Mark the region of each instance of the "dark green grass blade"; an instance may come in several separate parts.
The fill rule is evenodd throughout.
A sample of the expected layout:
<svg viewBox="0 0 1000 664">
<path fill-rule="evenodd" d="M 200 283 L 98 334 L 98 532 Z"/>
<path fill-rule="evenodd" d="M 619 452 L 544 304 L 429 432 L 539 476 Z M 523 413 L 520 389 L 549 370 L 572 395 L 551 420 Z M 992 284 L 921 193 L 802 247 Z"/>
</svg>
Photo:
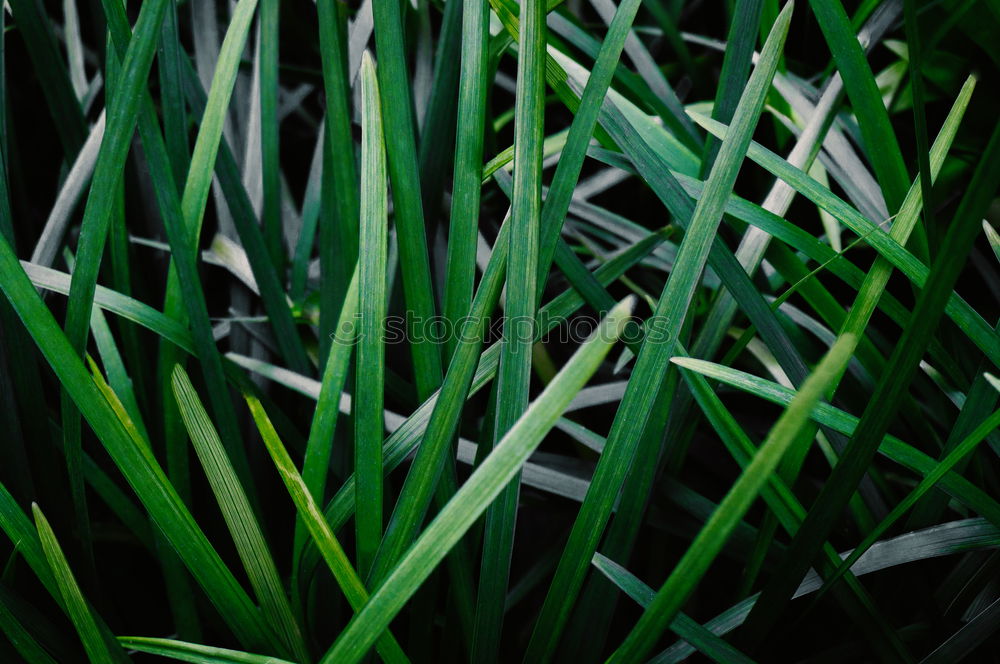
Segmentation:
<svg viewBox="0 0 1000 664">
<path fill-rule="evenodd" d="M 456 124 L 457 114 L 466 112 L 473 131 L 478 124 L 481 141 L 483 122 L 487 116 L 481 105 L 466 109 L 459 89 L 461 60 L 466 44 L 463 34 L 466 13 L 474 14 L 473 23 L 478 23 L 483 14 L 468 3 L 445 3 L 434 61 L 433 82 L 420 135 L 419 158 L 424 205 L 432 222 L 441 212 L 441 201 L 448 170 L 452 165 L 452 158 L 457 155 L 456 134 L 466 129 L 459 120 Z M 475 37 L 474 43 L 488 35 L 485 31 Z M 485 82 L 479 92 L 485 93 Z M 483 1 L 482 8 L 489 6 Z M 477 204 L 472 210 L 478 210 Z"/>
<path fill-rule="evenodd" d="M 360 574 L 367 575 L 382 538 L 383 527 L 382 446 L 384 427 L 383 415 L 385 362 L 384 331 L 387 312 L 387 186 L 380 97 L 374 64 L 366 51 L 361 64 L 362 129 L 360 246 L 364 249 L 359 261 L 359 294 L 360 302 L 357 359 L 354 450 L 356 485 L 356 505 L 357 565 Z"/>
<path fill-rule="evenodd" d="M 846 92 L 853 105 L 867 153 L 883 192 L 890 213 L 896 213 L 910 184 L 901 151 L 889 121 L 889 117 L 860 43 L 839 0 L 810 0 L 810 5 L 826 40 L 845 85 Z"/>
<path fill-rule="evenodd" d="M 426 398 L 440 386 L 442 374 L 440 349 L 428 335 L 419 333 L 414 326 L 431 320 L 435 313 L 420 184 L 420 176 L 415 143 L 415 126 L 411 93 L 404 49 L 405 44 L 401 3 L 392 2 L 373 2 L 376 45 L 379 59 L 378 76 L 380 89 L 385 98 L 393 100 L 391 104 L 386 104 L 383 111 L 388 166 L 392 187 L 393 207 L 399 245 L 401 272 L 408 314 L 408 328 L 414 333 L 410 335 L 415 381 L 419 398 Z"/>
<path fill-rule="evenodd" d="M 487 0 L 466 3 L 462 13 L 462 45 L 451 212 L 442 311 L 445 318 L 453 324 L 470 311 L 474 289 L 476 248 L 482 183 L 483 145 L 486 120 L 489 6 Z M 448 358 L 454 353 L 454 339 L 449 344 Z"/>
<path fill-rule="evenodd" d="M 726 125 L 730 122 L 749 74 L 756 38 L 761 21 L 763 0 L 738 0 L 733 10 L 733 16 L 729 29 L 726 48 L 712 111 L 712 117 Z M 719 146 L 719 141 L 710 135 L 707 139 L 701 162 L 701 174 L 703 178 L 707 176 L 714 162 Z"/>
<path fill-rule="evenodd" d="M 829 533 L 858 482 L 869 465 L 909 386 L 918 363 L 933 335 L 979 227 L 982 216 L 1000 181 L 1000 127 L 994 132 L 958 209 L 915 307 L 911 321 L 891 357 L 850 443 L 843 453 L 788 551 L 782 571 L 771 580 L 747 622 L 748 637 L 757 644 L 771 628 L 795 587 L 813 560 L 819 544 Z"/>
<path fill-rule="evenodd" d="M 47 16 L 41 14 L 42 6 L 31 0 L 15 0 L 9 5 L 27 47 L 28 53 L 33 63 L 39 80 L 46 82 L 42 87 L 67 163 L 72 163 L 87 137 L 87 130 L 84 117 L 70 81 L 67 69 L 59 54 L 59 47 Z"/>
<path fill-rule="evenodd" d="M 97 390 L 78 356 L 29 281 L 7 242 L 3 239 L 0 243 L 0 285 L 63 386 L 75 400 L 77 406 L 155 521 L 174 546 L 199 583 L 210 590 L 209 596 L 241 640 L 249 644 L 261 644 L 268 631 L 261 621 L 256 609 L 196 524 L 159 467 L 136 444 L 126 432 L 114 411 Z"/>
<path fill-rule="evenodd" d="M 785 453 L 808 424 L 810 413 L 839 373 L 841 365 L 848 361 L 853 344 L 848 335 L 838 341 L 802 387 L 774 426 L 749 464 L 692 543 L 623 643 L 610 658 L 608 662 L 630 662 L 639 660 L 652 648 L 662 631 L 678 612 L 708 569 L 735 525 L 750 507 Z"/>
<path fill-rule="evenodd" d="M 94 291 L 110 224 L 119 192 L 119 185 L 135 126 L 142 91 L 151 66 L 166 4 L 166 0 L 159 0 L 143 7 L 135 27 L 134 37 L 123 60 L 120 75 L 120 83 L 111 95 L 106 117 L 106 127 L 95 167 L 81 228 L 77 257 L 67 308 L 65 327 L 67 337 L 77 353 L 82 354 L 87 342 Z M 85 552 L 90 555 L 89 520 L 81 469 L 81 423 L 68 394 L 61 399 L 67 468 L 74 507 Z"/>
<path fill-rule="evenodd" d="M 741 126 L 741 133 L 724 142 L 706 187 L 706 195 L 699 200 L 678 253 L 674 268 L 657 305 L 645 343 L 637 361 L 594 476 L 549 590 L 525 657 L 530 662 L 548 661 L 553 654 L 623 480 L 653 400 L 684 322 L 691 299 L 702 272 L 723 211 L 748 145 L 784 43 L 792 10 L 789 4 L 776 24 L 734 116 Z"/>
<path fill-rule="evenodd" d="M 750 664 L 754 661 L 683 613 L 678 612 L 669 624 L 669 628 L 712 660 L 721 664 Z M 598 553 L 591 563 L 615 585 L 644 608 L 648 606 L 655 598 L 656 593 L 622 566 Z"/>
<path fill-rule="evenodd" d="M 346 6 L 333 0 L 320 0 L 317 5 L 323 86 L 327 107 L 323 156 L 319 250 L 321 273 L 320 298 L 320 326 L 319 335 L 321 364 L 327 353 L 352 268 L 357 263 L 358 247 L 359 192 L 351 123 L 350 83 L 347 70 L 346 27 Z"/>
<path fill-rule="evenodd" d="M 579 391 L 601 363 L 623 329 L 625 320 L 630 316 L 632 303 L 627 299 L 613 309 L 596 330 L 477 469 L 418 539 L 324 657 L 323 663 L 352 664 L 359 660 L 380 632 L 384 629 L 440 561 L 480 516 L 536 448 L 575 394 Z"/>
<path fill-rule="evenodd" d="M 851 553 L 840 565 L 835 573 L 825 580 L 824 587 L 817 596 L 817 600 L 830 587 L 883 535 L 923 496 L 930 491 L 939 480 L 977 447 L 982 440 L 1000 426 L 1000 411 L 995 411 L 987 418 L 936 465 L 933 471 L 922 478 L 917 486 L 909 492 L 877 526 L 865 536 L 861 543 L 854 548 Z"/>
<path fill-rule="evenodd" d="M 259 18 L 260 40 L 259 53 L 260 101 L 262 192 L 263 196 L 262 223 L 272 263 L 282 274 L 286 261 L 286 254 L 282 226 L 281 195 L 281 175 L 278 108 L 279 86 L 279 0 L 261 0 Z"/>
<path fill-rule="evenodd" d="M 504 328 L 497 382 L 497 392 L 493 440 L 501 440 L 528 407 L 537 301 L 536 297 L 539 250 L 545 103 L 544 61 L 546 44 L 545 0 L 526 0 L 521 7 L 522 38 L 518 55 L 515 125 L 514 185 L 511 207 Z M 521 476 L 516 474 L 486 511 L 472 653 L 473 659 L 487 664 L 497 661 L 510 568 Z"/>
<path fill-rule="evenodd" d="M 0 628 L 8 641 L 27 664 L 58 664 L 56 660 L 40 645 L 36 639 L 15 612 L 17 608 L 9 601 L 8 594 L 5 590 L 0 590 Z"/>
</svg>

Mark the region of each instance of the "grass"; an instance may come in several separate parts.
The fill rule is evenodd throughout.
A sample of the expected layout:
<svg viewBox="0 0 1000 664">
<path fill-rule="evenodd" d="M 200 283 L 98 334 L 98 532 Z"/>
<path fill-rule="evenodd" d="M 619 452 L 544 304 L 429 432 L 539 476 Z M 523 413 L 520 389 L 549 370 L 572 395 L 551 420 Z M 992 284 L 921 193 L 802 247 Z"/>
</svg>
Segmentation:
<svg viewBox="0 0 1000 664">
<path fill-rule="evenodd" d="M 11 0 L 0 35 L 0 467 L 0 659 L 31 664 L 182 661 L 202 663 L 553 662 L 990 661 L 1000 638 L 1000 463 L 1000 234 L 1000 131 L 996 124 L 1000 61 L 991 45 L 1000 20 L 988 3 L 915 1 L 674 3 L 661 0 L 449 0 L 282 3 L 277 1 L 48 4 Z"/>
</svg>

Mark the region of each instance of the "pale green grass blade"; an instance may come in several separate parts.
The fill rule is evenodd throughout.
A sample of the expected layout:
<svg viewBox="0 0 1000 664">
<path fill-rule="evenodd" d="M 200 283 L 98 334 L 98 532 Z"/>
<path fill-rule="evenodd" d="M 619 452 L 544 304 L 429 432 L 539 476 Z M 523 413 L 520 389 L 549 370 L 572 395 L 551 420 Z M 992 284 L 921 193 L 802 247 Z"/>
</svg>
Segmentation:
<svg viewBox="0 0 1000 664">
<path fill-rule="evenodd" d="M 552 381 L 426 529 L 323 658 L 324 663 L 351 664 L 357 662 L 431 572 L 485 510 L 537 447 L 571 400 L 596 370 L 618 337 L 631 313 L 632 300 L 625 300 L 605 317 L 598 328 Z"/>
<path fill-rule="evenodd" d="M 118 637 L 119 644 L 128 649 L 160 656 L 177 661 L 190 662 L 194 664 L 294 664 L 288 661 L 269 656 L 258 655 L 244 652 L 168 639 L 144 637 Z"/>
<path fill-rule="evenodd" d="M 44 515 L 36 504 L 31 505 L 40 543 L 62 597 L 62 601 L 92 664 L 100 664 L 123 659 L 122 654 L 113 655 L 79 587 L 56 537 Z"/>
<path fill-rule="evenodd" d="M 178 364 L 172 373 L 172 386 L 182 419 L 222 513 L 248 577 L 265 615 L 275 632 L 281 635 L 286 648 L 298 658 L 305 660 L 308 652 L 297 622 L 292 614 L 281 580 L 256 516 L 228 458 L 221 441 L 184 369 Z"/>
<path fill-rule="evenodd" d="M 334 533 L 298 472 L 261 404 L 254 396 L 244 395 L 269 453 L 301 517 L 349 603 L 358 612 L 369 600 L 369 595 Z M 378 634 L 373 634 L 362 655 L 374 644 L 380 655 L 387 662 L 405 662 L 409 661 L 392 635 L 386 630 L 380 630 Z"/>
<path fill-rule="evenodd" d="M 382 444 L 384 431 L 383 413 L 385 366 L 385 321 L 387 313 L 387 250 L 388 221 L 386 171 L 380 95 L 374 64 L 366 50 L 361 63 L 362 125 L 360 246 L 364 248 L 358 264 L 360 305 L 357 340 L 354 458 L 355 462 L 355 517 L 357 544 L 357 565 L 360 575 L 368 574 L 382 538 L 383 528 Z"/>
</svg>

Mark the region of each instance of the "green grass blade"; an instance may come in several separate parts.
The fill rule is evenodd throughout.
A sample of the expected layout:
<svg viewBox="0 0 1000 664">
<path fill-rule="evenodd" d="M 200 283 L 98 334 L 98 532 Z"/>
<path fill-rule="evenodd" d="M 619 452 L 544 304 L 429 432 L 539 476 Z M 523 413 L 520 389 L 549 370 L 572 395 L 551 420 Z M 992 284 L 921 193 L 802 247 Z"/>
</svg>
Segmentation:
<svg viewBox="0 0 1000 664">
<path fill-rule="evenodd" d="M 293 664 L 287 660 L 283 660 L 268 656 L 258 655 L 244 652 L 169 639 L 142 637 L 118 637 L 119 643 L 125 648 L 136 651 L 164 657 L 179 661 L 190 662 L 194 664 Z"/>
<path fill-rule="evenodd" d="M 15 613 L 16 608 L 8 600 L 6 592 L 0 592 L 0 628 L 7 640 L 14 648 L 19 656 L 28 664 L 58 664 L 56 660 L 43 648 Z"/>
<path fill-rule="evenodd" d="M 601 458 L 549 590 L 525 657 L 530 662 L 547 662 L 553 654 L 576 597 L 625 475 L 657 389 L 684 323 L 691 299 L 707 259 L 727 199 L 730 194 L 759 115 L 782 49 L 791 14 L 791 2 L 776 22 L 735 114 L 734 125 L 739 123 L 741 130 L 730 135 L 733 139 L 724 141 L 706 187 L 706 194 L 698 201 L 670 276 L 653 314 L 654 327 L 650 328 L 608 438 L 608 444 Z"/>
<path fill-rule="evenodd" d="M 115 412 L 98 391 L 79 357 L 42 302 L 6 240 L 0 238 L 0 287 L 24 323 L 39 349 L 94 431 L 157 524 L 174 546 L 201 586 L 211 589 L 209 596 L 242 641 L 249 644 L 261 644 L 268 631 L 252 603 L 212 547 L 161 470 L 129 436 Z"/>
<path fill-rule="evenodd" d="M 833 575 L 826 579 L 817 599 L 823 595 L 861 556 L 925 495 L 929 492 L 940 479 L 968 455 L 990 434 L 1000 426 L 1000 411 L 995 411 L 987 418 L 936 465 L 933 471 L 923 477 L 918 484 L 893 509 L 852 551 L 850 555 L 842 562 Z"/>
<path fill-rule="evenodd" d="M 384 105 L 383 116 L 388 166 L 392 187 L 393 206 L 399 247 L 403 286 L 408 313 L 407 328 L 414 332 L 414 324 L 424 324 L 433 319 L 435 312 L 420 183 L 420 174 L 416 151 L 415 130 L 412 97 L 404 49 L 405 43 L 402 12 L 403 7 L 399 2 L 373 2 L 375 40 L 379 59 L 378 74 L 380 93 L 394 102 Z M 410 334 L 415 382 L 419 398 L 424 399 L 440 386 L 442 373 L 440 349 L 427 334 Z"/>
<path fill-rule="evenodd" d="M 875 171 L 890 213 L 896 212 L 901 204 L 909 185 L 909 180 L 898 143 L 889 121 L 889 117 L 860 43 L 839 0 L 810 0 L 810 4 L 843 79 L 846 92 L 853 105 L 868 156 Z"/>
<path fill-rule="evenodd" d="M 297 657 L 304 660 L 309 656 L 298 625 L 292 613 L 279 575 L 260 526 L 215 429 L 184 369 L 178 364 L 172 374 L 173 389 L 183 421 L 227 525 L 255 593 L 261 603 L 264 614 L 276 633 L 280 634 L 287 649 Z"/>
<path fill-rule="evenodd" d="M 351 606 L 358 612 L 369 600 L 369 595 L 326 519 L 302 479 L 259 401 L 251 395 L 244 395 L 269 453 L 295 505 L 299 515 L 305 523 L 323 558 L 331 569 L 337 582 Z M 374 634 L 362 654 L 377 640 L 376 648 L 383 659 L 388 662 L 407 662 L 408 660 L 391 634 L 386 630 L 380 630 L 378 634 Z"/>
<path fill-rule="evenodd" d="M 747 631 L 757 640 L 763 638 L 811 562 L 819 541 L 825 538 L 868 466 L 901 403 L 919 362 L 936 328 L 979 227 L 982 217 L 1000 181 L 1000 127 L 994 132 L 958 209 L 913 312 L 911 325 L 906 328 L 889 361 L 854 435 L 834 469 L 786 555 L 786 564 L 767 587 L 748 620 Z"/>
<path fill-rule="evenodd" d="M 382 538 L 383 526 L 382 445 L 384 429 L 383 413 L 385 366 L 385 323 L 387 312 L 387 192 L 385 158 L 380 96 L 374 64 L 366 51 L 361 65 L 362 125 L 360 244 L 364 249 L 358 265 L 360 302 L 356 376 L 355 429 L 355 453 L 357 562 L 359 573 L 368 574 Z"/>
<path fill-rule="evenodd" d="M 754 661 L 683 613 L 678 612 L 669 625 L 670 629 L 712 660 L 721 664 L 750 664 Z M 644 608 L 648 606 L 655 598 L 656 593 L 622 566 L 598 553 L 594 558 L 592 564 L 614 584 Z"/>
<path fill-rule="evenodd" d="M 600 364 L 621 332 L 631 312 L 632 300 L 625 300 L 605 317 L 598 328 L 552 381 L 426 529 L 323 658 L 324 663 L 352 664 L 360 659 L 373 642 L 436 566 L 479 517 L 517 472 L 554 424 L 572 398 L 583 386 Z"/>
<path fill-rule="evenodd" d="M 546 45 L 545 0 L 528 0 L 521 5 L 522 36 L 518 57 L 514 129 L 514 182 L 511 206 L 504 326 L 497 381 L 497 392 L 493 438 L 500 441 L 528 407 L 534 339 L 542 185 L 542 144 L 544 137 L 545 103 L 544 61 Z M 472 651 L 472 659 L 486 663 L 495 662 L 499 651 L 520 487 L 520 474 L 516 474 L 486 511 Z"/>
<path fill-rule="evenodd" d="M 453 324 L 470 311 L 474 290 L 476 245 L 482 184 L 484 131 L 486 121 L 489 7 L 487 0 L 465 3 L 462 14 L 462 48 L 457 117 L 452 199 L 442 311 L 445 318 Z M 452 340 L 448 354 L 449 360 L 454 351 Z"/>
<path fill-rule="evenodd" d="M 835 344 L 801 388 L 772 429 L 752 460 L 694 540 L 623 643 L 610 658 L 608 662 L 628 662 L 640 660 L 652 647 L 664 628 L 678 612 L 708 569 L 735 525 L 750 507 L 785 453 L 808 423 L 810 413 L 839 373 L 840 366 L 849 360 L 853 340 L 846 335 Z"/>
<path fill-rule="evenodd" d="M 87 654 L 88 659 L 94 664 L 103 664 L 123 658 L 113 655 L 79 587 L 56 537 L 44 515 L 36 504 L 32 504 L 32 510 L 42 548 L 62 597 L 62 601 Z"/>
<path fill-rule="evenodd" d="M 262 193 L 263 197 L 262 223 L 273 266 L 282 273 L 286 260 L 282 223 L 281 196 L 281 175 L 278 108 L 279 86 L 279 0 L 261 0 L 260 5 L 259 27 L 260 31 L 259 53 L 260 103 Z"/>
<path fill-rule="evenodd" d="M 359 193 L 354 143 L 351 124 L 350 78 L 347 71 L 346 28 L 346 7 L 334 0 L 320 0 L 317 5 L 323 88 L 328 110 L 325 117 L 321 195 L 321 218 L 319 237 L 319 253 L 321 272 L 320 301 L 320 359 L 326 356 L 350 275 L 351 266 L 356 264 L 358 256 Z"/>
</svg>

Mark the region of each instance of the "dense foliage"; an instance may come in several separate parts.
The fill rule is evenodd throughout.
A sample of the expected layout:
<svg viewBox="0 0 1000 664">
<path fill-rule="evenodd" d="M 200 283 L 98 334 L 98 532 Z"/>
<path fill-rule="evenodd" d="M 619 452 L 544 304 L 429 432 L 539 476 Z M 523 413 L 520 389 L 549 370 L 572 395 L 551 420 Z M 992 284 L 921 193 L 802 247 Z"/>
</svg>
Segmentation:
<svg viewBox="0 0 1000 664">
<path fill-rule="evenodd" d="M 0 546 L 0 660 L 33 664 L 178 660 L 203 663 L 504 662 L 995 662 L 1000 628 L 1000 340 L 999 129 L 1000 5 L 994 0 L 800 0 L 694 0 L 361 0 L 146 0 L 142 3 L 8 0 L 0 45 Z"/>
</svg>

